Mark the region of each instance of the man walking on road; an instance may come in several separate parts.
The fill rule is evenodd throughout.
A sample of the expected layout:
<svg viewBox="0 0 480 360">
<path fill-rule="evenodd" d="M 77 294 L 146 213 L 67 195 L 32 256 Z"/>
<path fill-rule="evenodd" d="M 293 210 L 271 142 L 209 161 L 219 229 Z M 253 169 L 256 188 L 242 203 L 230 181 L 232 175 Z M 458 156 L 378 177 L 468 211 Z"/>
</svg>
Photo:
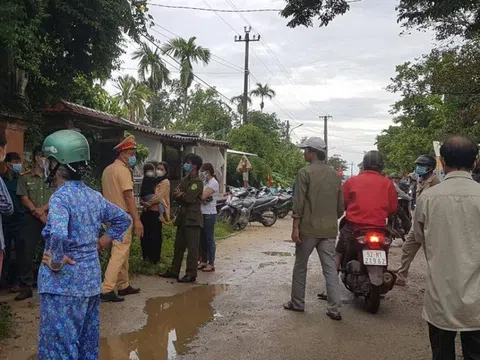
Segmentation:
<svg viewBox="0 0 480 360">
<path fill-rule="evenodd" d="M 344 214 L 344 204 L 341 180 L 333 168 L 325 164 L 326 152 L 326 144 L 321 138 L 311 137 L 298 147 L 304 149 L 305 160 L 311 164 L 298 172 L 295 184 L 295 191 L 293 211 L 293 219 L 292 241 L 296 243 L 295 263 L 293 272 L 291 300 L 283 305 L 286 310 L 303 312 L 305 305 L 305 294 L 308 259 L 315 248 L 318 253 L 326 283 L 328 303 L 327 315 L 334 320 L 341 320 L 340 308 L 341 304 L 340 293 L 340 287 L 335 259 L 335 242 L 338 232 L 338 219 Z"/>
<path fill-rule="evenodd" d="M 417 168 L 415 169 L 418 176 L 418 181 L 415 198 L 418 199 L 424 191 L 440 183 L 440 179 L 433 173 L 436 167 L 436 159 L 429 155 L 421 155 L 416 161 Z M 397 279 L 395 285 L 400 286 L 405 286 L 406 284 L 409 268 L 421 246 L 421 243 L 415 241 L 414 230 L 413 224 L 410 230 L 406 237 L 405 243 L 403 245 L 402 250 L 401 265 L 397 272 Z"/>
<path fill-rule="evenodd" d="M 136 145 L 134 136 L 130 136 L 123 141 L 114 148 L 118 154 L 117 159 L 104 170 L 102 177 L 102 190 L 105 198 L 125 211 L 132 217 L 136 234 L 139 239 L 143 236 L 143 226 L 140 220 L 135 202 L 133 191 L 133 178 L 131 168 L 136 164 Z M 113 241 L 110 259 L 105 273 L 105 277 L 102 286 L 101 300 L 107 302 L 120 302 L 125 300 L 122 296 L 140 293 L 140 289 L 134 288 L 129 284 L 129 274 L 128 276 L 130 247 L 132 239 L 132 229 L 130 225 L 124 237 L 123 242 Z M 118 296 L 115 292 L 116 287 L 118 290 Z"/>
<path fill-rule="evenodd" d="M 427 263 L 427 273 L 425 297 L 423 311 L 423 317 L 428 323 L 433 360 L 456 360 L 455 339 L 458 331 L 461 335 L 463 360 L 480 360 L 480 243 L 478 239 L 480 232 L 480 185 L 473 180 L 470 172 L 475 166 L 479 151 L 478 146 L 472 140 L 458 136 L 448 138 L 442 146 L 440 152 L 446 175 L 444 182 L 425 192 L 418 200 L 414 223 L 415 240 L 423 244 Z"/>
</svg>

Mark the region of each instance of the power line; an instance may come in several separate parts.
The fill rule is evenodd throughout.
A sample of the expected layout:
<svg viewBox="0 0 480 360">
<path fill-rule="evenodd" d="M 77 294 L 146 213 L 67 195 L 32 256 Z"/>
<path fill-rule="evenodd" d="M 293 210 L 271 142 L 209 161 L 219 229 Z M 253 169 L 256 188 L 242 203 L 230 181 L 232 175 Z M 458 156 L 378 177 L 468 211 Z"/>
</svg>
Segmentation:
<svg viewBox="0 0 480 360">
<path fill-rule="evenodd" d="M 235 70 L 239 72 L 243 72 L 244 70 L 239 66 L 230 62 L 227 60 L 217 56 L 213 54 L 211 54 L 212 57 L 217 59 L 219 60 L 212 59 L 212 61 L 216 62 L 233 70 Z M 178 38 L 182 37 L 180 35 L 176 34 L 164 27 L 154 22 L 153 23 L 154 25 L 162 29 L 176 37 Z M 168 39 L 170 39 L 170 37 L 153 28 L 151 28 L 152 31 Z"/>
<path fill-rule="evenodd" d="M 164 4 L 158 4 L 149 2 L 146 4 L 153 6 L 172 9 L 194 10 L 201 11 L 215 12 L 232 13 L 244 13 L 267 12 L 280 12 L 284 9 L 275 9 L 271 8 L 259 9 L 234 9 L 236 10 L 223 9 L 203 8 L 199 7 L 181 6 L 168 5 Z"/>
<path fill-rule="evenodd" d="M 220 92 L 215 88 L 199 77 L 194 73 L 192 73 L 194 80 L 203 84 L 212 90 L 225 99 L 231 104 L 231 100 L 226 96 Z M 147 36 L 143 35 L 143 37 L 153 44 L 156 48 L 160 50 L 160 47 L 153 41 L 149 38 Z M 170 55 L 168 54 L 164 54 L 167 56 L 171 59 L 181 67 L 181 66 L 180 62 Z M 177 68 L 170 63 L 163 59 L 166 63 L 174 68 L 180 72 L 180 68 Z"/>
</svg>

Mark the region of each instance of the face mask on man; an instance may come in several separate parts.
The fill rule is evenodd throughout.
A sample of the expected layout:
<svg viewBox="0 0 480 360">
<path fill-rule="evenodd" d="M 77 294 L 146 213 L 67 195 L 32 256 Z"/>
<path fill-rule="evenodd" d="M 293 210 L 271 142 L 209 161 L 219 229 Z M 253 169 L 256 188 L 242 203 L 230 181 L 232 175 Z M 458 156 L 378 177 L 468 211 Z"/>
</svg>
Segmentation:
<svg viewBox="0 0 480 360">
<path fill-rule="evenodd" d="M 428 173 L 428 169 L 426 167 L 422 166 L 417 166 L 416 171 L 416 173 L 420 176 L 422 176 Z"/>
<path fill-rule="evenodd" d="M 183 167 L 184 171 L 188 174 L 192 171 L 192 165 L 188 163 L 185 163 Z"/>
<path fill-rule="evenodd" d="M 135 155 L 133 156 L 129 156 L 128 159 L 128 163 L 129 167 L 133 168 L 136 164 L 136 157 Z"/>
<path fill-rule="evenodd" d="M 12 172 L 16 174 L 20 173 L 20 172 L 22 168 L 22 164 L 12 164 Z"/>
</svg>

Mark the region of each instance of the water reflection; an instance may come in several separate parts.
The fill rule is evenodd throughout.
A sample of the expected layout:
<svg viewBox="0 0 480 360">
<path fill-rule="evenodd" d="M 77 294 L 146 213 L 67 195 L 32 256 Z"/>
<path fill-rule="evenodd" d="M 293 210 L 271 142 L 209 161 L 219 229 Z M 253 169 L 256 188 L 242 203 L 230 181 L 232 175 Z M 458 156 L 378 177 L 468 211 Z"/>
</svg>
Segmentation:
<svg viewBox="0 0 480 360">
<path fill-rule="evenodd" d="M 100 359 L 105 360 L 163 360 L 173 360 L 178 354 L 185 353 L 188 349 L 187 345 L 194 337 L 200 327 L 214 318 L 214 311 L 210 304 L 215 296 L 226 290 L 226 285 L 213 285 L 196 287 L 176 296 L 154 298 L 147 300 L 145 311 L 148 315 L 146 325 L 140 330 L 116 336 L 100 339 Z"/>
</svg>

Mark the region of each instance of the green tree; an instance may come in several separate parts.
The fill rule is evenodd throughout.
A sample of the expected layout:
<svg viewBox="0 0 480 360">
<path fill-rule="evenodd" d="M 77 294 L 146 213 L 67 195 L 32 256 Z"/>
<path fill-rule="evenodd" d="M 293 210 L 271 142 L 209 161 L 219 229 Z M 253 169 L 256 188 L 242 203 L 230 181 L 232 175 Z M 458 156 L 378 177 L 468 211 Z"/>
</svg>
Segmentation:
<svg viewBox="0 0 480 360">
<path fill-rule="evenodd" d="M 109 79 L 112 70 L 118 68 L 120 55 L 124 52 L 125 34 L 137 42 L 141 35 L 146 33 L 148 22 L 146 0 L 98 0 L 89 2 L 58 0 L 27 0 L 21 1 L 7 0 L 0 3 L 0 47 L 3 51 L 0 57 L 7 57 L 11 60 L 7 66 L 7 71 L 12 71 L 14 66 L 25 70 L 29 78 L 27 89 L 28 97 L 36 106 L 55 102 L 69 93 L 74 79 L 82 75 L 88 79 Z"/>
<path fill-rule="evenodd" d="M 256 97 L 259 97 L 261 100 L 260 106 L 262 113 L 265 105 L 264 100 L 265 98 L 272 99 L 276 96 L 276 94 L 274 90 L 270 88 L 268 84 L 262 85 L 261 83 L 257 83 L 256 85 L 257 87 L 253 90 L 249 94 Z"/>
<path fill-rule="evenodd" d="M 238 113 L 242 115 L 244 110 L 244 95 L 242 94 L 231 98 L 231 102 L 237 105 L 237 109 Z M 252 104 L 252 100 L 250 96 L 247 96 L 247 107 L 251 105 Z"/>
<path fill-rule="evenodd" d="M 176 58 L 180 64 L 180 82 L 185 94 L 184 118 L 186 119 L 187 103 L 186 104 L 188 91 L 194 79 L 193 64 L 194 63 L 202 62 L 205 66 L 210 62 L 211 56 L 210 50 L 196 44 L 196 37 L 192 37 L 188 40 L 181 38 L 172 39 L 162 46 L 162 51 L 166 54 Z"/>
<path fill-rule="evenodd" d="M 116 87 L 119 91 L 116 96 L 116 98 L 124 111 L 128 113 L 130 122 L 140 122 L 145 118 L 146 112 L 146 101 L 151 97 L 151 92 L 147 85 L 141 82 L 139 82 L 131 76 L 126 75 L 117 79 Z"/>
<path fill-rule="evenodd" d="M 347 161 L 342 158 L 339 154 L 333 154 L 335 155 L 329 157 L 327 163 L 331 166 L 336 170 L 340 170 L 340 169 L 344 171 L 348 170 L 348 165 Z"/>
<path fill-rule="evenodd" d="M 318 18 L 320 22 L 320 26 L 327 26 L 336 16 L 345 14 L 350 8 L 348 0 L 311 0 L 307 1 L 287 0 L 287 4 L 281 14 L 282 17 L 289 18 L 288 26 L 294 28 L 301 25 L 308 27 L 312 27 L 314 18 Z"/>
<path fill-rule="evenodd" d="M 162 60 L 158 48 L 152 50 L 147 44 L 143 43 L 140 48 L 133 53 L 133 60 L 139 60 L 138 67 L 138 75 L 140 80 L 147 83 L 149 87 L 154 93 L 160 90 L 165 84 L 169 84 L 170 80 L 169 78 L 170 72 Z"/>
</svg>

